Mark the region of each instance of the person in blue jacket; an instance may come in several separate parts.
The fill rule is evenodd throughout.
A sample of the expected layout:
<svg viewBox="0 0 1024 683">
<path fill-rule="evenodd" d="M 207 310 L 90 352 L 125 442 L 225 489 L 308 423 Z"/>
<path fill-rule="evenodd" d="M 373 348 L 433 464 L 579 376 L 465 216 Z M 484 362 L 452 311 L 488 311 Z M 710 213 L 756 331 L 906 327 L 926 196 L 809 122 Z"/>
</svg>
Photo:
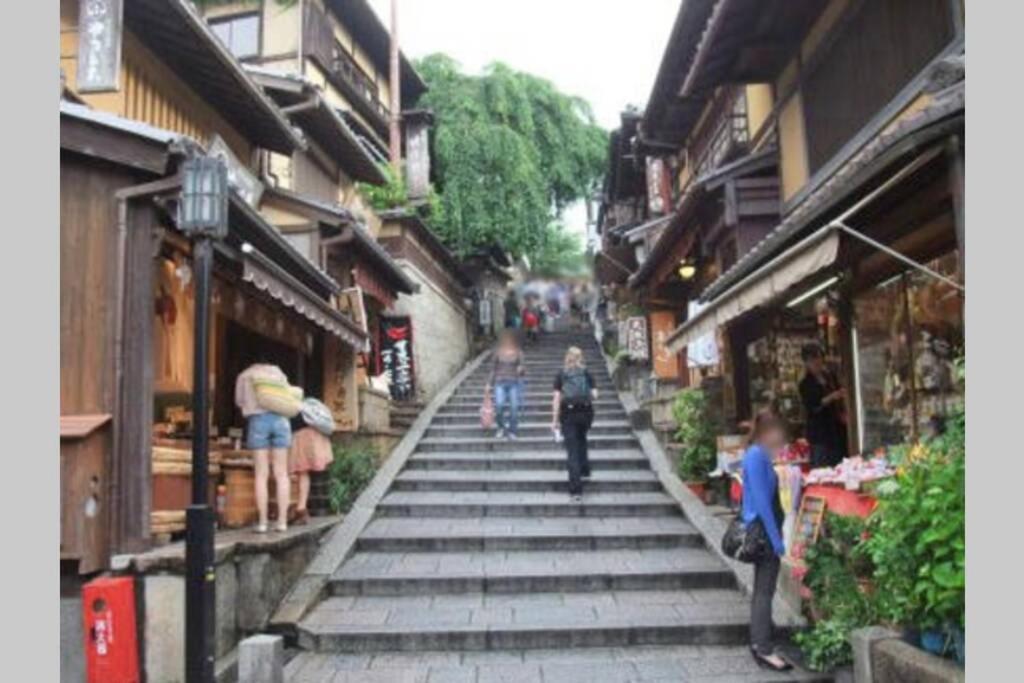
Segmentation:
<svg viewBox="0 0 1024 683">
<path fill-rule="evenodd" d="M 759 519 L 763 525 L 774 551 L 755 563 L 750 626 L 751 652 L 758 665 L 769 670 L 784 671 L 793 667 L 774 652 L 773 640 L 772 604 L 780 568 L 780 559 L 785 553 L 782 531 L 784 513 L 780 504 L 778 482 L 773 463 L 774 457 L 786 444 L 786 427 L 782 420 L 770 412 L 762 412 L 755 417 L 751 430 L 749 445 L 743 456 L 742 467 L 743 486 L 742 517 L 744 524 L 748 525 Z"/>
</svg>

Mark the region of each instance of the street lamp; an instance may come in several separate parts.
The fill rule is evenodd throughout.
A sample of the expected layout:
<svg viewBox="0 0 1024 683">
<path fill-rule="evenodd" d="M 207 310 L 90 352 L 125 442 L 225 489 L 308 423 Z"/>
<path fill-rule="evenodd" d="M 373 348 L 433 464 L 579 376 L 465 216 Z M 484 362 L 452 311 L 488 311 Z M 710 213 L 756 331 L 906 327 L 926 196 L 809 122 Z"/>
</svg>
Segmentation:
<svg viewBox="0 0 1024 683">
<path fill-rule="evenodd" d="M 195 285 L 195 307 L 192 410 L 192 499 L 186 515 L 186 561 L 185 650 L 187 683 L 211 683 L 214 679 L 215 602 L 214 525 L 213 511 L 209 504 L 208 461 L 209 425 L 208 369 L 210 284 L 213 256 L 213 242 L 226 236 L 228 229 L 228 202 L 229 194 L 226 165 L 221 158 L 202 156 L 186 160 L 181 168 L 182 187 L 178 205 L 177 227 L 191 239 Z"/>
</svg>

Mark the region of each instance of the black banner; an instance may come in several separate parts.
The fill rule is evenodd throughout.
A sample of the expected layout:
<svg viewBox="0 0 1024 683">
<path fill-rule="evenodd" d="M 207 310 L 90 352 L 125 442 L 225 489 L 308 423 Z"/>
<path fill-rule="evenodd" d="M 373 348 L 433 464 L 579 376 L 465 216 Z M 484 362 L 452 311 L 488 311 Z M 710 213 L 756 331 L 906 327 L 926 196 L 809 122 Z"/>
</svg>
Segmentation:
<svg viewBox="0 0 1024 683">
<path fill-rule="evenodd" d="M 412 324 L 410 317 L 381 317 L 379 321 L 378 354 L 378 372 L 384 373 L 388 377 L 392 399 L 399 400 L 412 400 L 415 395 Z"/>
</svg>

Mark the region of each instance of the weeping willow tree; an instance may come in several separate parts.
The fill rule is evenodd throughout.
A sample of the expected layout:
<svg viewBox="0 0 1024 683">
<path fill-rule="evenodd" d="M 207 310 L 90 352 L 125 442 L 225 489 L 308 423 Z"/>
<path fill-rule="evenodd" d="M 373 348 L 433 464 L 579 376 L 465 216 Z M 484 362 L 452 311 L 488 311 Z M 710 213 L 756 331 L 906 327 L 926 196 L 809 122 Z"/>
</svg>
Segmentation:
<svg viewBox="0 0 1024 683">
<path fill-rule="evenodd" d="M 418 104 L 434 111 L 435 123 L 432 138 L 435 182 L 439 206 L 431 222 L 443 240 L 461 256 L 482 247 L 499 244 L 516 255 L 525 255 L 544 270 L 578 269 L 583 257 L 582 240 L 561 228 L 560 217 L 565 207 L 595 191 L 605 165 L 607 135 L 596 123 L 587 102 L 558 91 L 550 81 L 495 63 L 478 76 L 464 74 L 452 58 L 436 53 L 419 61 L 417 68 L 430 88 Z"/>
</svg>

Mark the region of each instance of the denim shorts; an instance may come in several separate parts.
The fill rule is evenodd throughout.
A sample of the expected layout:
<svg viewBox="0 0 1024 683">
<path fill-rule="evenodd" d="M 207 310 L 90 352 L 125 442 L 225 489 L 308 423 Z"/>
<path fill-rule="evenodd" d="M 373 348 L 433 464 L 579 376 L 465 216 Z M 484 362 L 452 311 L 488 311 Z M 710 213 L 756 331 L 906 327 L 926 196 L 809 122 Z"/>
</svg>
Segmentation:
<svg viewBox="0 0 1024 683">
<path fill-rule="evenodd" d="M 289 421 L 286 417 L 270 412 L 261 413 L 247 417 L 246 448 L 253 450 L 260 450 L 272 448 L 288 448 L 291 443 L 291 426 Z"/>
</svg>

